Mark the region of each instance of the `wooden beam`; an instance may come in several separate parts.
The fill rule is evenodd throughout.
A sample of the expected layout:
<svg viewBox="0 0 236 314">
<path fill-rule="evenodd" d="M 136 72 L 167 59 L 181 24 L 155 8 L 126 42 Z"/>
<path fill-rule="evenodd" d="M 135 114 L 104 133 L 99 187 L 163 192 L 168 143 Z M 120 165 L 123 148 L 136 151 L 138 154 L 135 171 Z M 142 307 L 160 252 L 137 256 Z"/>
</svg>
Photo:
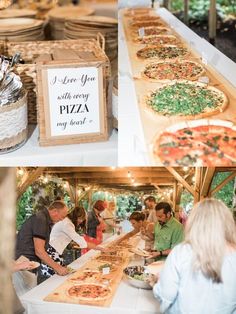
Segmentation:
<svg viewBox="0 0 236 314">
<path fill-rule="evenodd" d="M 17 199 L 19 199 L 24 192 L 25 192 L 27 188 L 37 180 L 43 172 L 43 170 L 46 168 L 42 167 L 39 167 L 30 172 L 28 176 L 24 182 L 17 188 Z"/>
<path fill-rule="evenodd" d="M 154 185 L 158 191 L 164 198 L 172 207 L 173 210 L 173 203 L 170 198 L 165 195 L 162 190 L 158 185 Z"/>
<path fill-rule="evenodd" d="M 117 178 L 113 177 L 109 178 L 103 178 L 102 176 L 99 178 L 88 178 L 84 179 L 79 178 L 79 185 L 87 184 L 99 184 L 97 185 L 104 184 L 111 184 L 111 185 L 115 184 L 119 185 L 120 184 L 132 185 L 132 183 L 131 178 L 126 177 L 122 178 Z M 151 185 L 153 182 L 157 184 L 168 185 L 170 185 L 174 183 L 174 178 L 159 178 L 145 177 L 143 178 L 137 178 L 135 181 L 139 184 L 147 185 Z M 64 176 L 60 178 L 62 178 L 67 181 L 71 180 L 77 178 L 75 177 L 71 178 L 71 177 Z"/>
<path fill-rule="evenodd" d="M 207 167 L 206 170 L 202 185 L 200 195 L 201 198 L 205 198 L 209 194 L 210 188 L 215 172 L 216 167 Z"/>
<path fill-rule="evenodd" d="M 224 186 L 233 179 L 236 175 L 236 171 L 234 171 L 234 172 L 221 182 L 217 187 L 210 191 L 210 195 L 212 196 L 213 195 L 217 192 L 222 189 L 223 185 Z"/>
<path fill-rule="evenodd" d="M 95 173 L 89 172 L 69 172 L 71 171 L 65 172 L 54 172 L 54 173 L 46 171 L 47 174 L 59 176 L 58 177 L 66 178 L 88 179 L 93 179 L 98 178 L 96 179 L 105 178 L 109 178 L 107 179 L 114 178 L 128 178 L 128 171 L 124 171 L 104 172 L 105 173 L 99 172 L 93 172 Z M 167 171 L 157 171 L 153 170 L 153 171 L 148 170 L 150 171 L 145 170 L 147 171 L 131 171 L 129 172 L 132 177 L 137 178 L 172 178 L 172 175 Z"/>
<path fill-rule="evenodd" d="M 166 167 L 167 170 L 171 173 L 172 173 L 172 174 L 178 182 L 182 184 L 193 196 L 194 194 L 194 190 L 181 176 L 174 168 L 170 167 Z"/>
<path fill-rule="evenodd" d="M 13 296 L 12 273 L 12 263 L 14 259 L 15 236 L 16 230 L 15 231 L 16 199 L 16 177 L 15 168 L 0 168 L 0 233 L 0 264 L 1 268 L 0 275 L 0 313 L 9 314 L 13 313 Z"/>
</svg>

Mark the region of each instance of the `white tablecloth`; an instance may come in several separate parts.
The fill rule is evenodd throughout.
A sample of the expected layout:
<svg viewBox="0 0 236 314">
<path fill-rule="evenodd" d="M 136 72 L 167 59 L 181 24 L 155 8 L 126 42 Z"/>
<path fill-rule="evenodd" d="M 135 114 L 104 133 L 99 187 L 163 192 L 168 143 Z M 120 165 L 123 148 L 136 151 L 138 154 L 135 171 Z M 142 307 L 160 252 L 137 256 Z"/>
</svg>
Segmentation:
<svg viewBox="0 0 236 314">
<path fill-rule="evenodd" d="M 135 90 L 132 71 L 130 62 L 122 23 L 121 23 L 123 11 L 120 9 L 119 16 L 119 106 L 119 125 L 118 158 L 120 167 L 129 165 L 138 166 L 150 166 L 151 164 L 148 154 L 149 147 L 145 141 L 143 132 L 143 128 L 140 117 Z M 236 64 L 208 42 L 204 39 L 200 37 L 167 10 L 163 8 L 157 10 L 157 13 L 184 39 L 210 64 L 229 81 L 236 87 Z"/>
<path fill-rule="evenodd" d="M 152 314 L 159 314 L 159 306 L 157 300 L 154 298 L 151 290 L 145 290 L 136 288 L 123 281 L 122 280 L 116 292 L 110 307 L 99 307 L 64 303 L 48 302 L 42 301 L 45 297 L 62 283 L 65 281 L 66 277 L 55 275 L 23 295 L 20 299 L 26 310 L 26 314 L 79 314 L 77 313 L 86 314 Z M 96 251 L 92 250 L 73 262 L 70 266 L 76 269 L 80 268 L 85 262 L 97 253 Z M 139 261 L 131 260 L 131 264 L 139 263 Z M 117 235 L 109 239 L 114 239 Z"/>
</svg>

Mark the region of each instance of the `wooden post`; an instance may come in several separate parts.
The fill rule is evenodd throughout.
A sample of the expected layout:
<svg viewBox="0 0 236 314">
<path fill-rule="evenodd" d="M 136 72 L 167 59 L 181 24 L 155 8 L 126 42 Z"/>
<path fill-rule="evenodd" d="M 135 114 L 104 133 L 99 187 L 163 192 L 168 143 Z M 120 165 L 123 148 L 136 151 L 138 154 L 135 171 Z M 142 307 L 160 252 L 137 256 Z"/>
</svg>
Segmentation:
<svg viewBox="0 0 236 314">
<path fill-rule="evenodd" d="M 200 194 L 201 188 L 202 176 L 203 168 L 201 167 L 196 167 L 195 172 L 195 180 L 194 191 L 195 189 L 194 196 L 194 203 L 198 203 L 196 202 L 200 201 Z"/>
<path fill-rule="evenodd" d="M 209 42 L 214 45 L 215 45 L 216 33 L 216 4 L 216 0 L 211 0 L 210 2 L 209 19 Z"/>
<path fill-rule="evenodd" d="M 207 167 L 205 173 L 203 180 L 203 182 L 201 187 L 201 191 L 200 195 L 201 199 L 205 198 L 209 194 L 210 188 L 215 172 L 215 167 Z"/>
<path fill-rule="evenodd" d="M 12 272 L 12 262 L 14 258 L 15 234 L 16 203 L 16 175 L 15 168 L 0 168 L 0 233 L 0 264 L 1 268 L 0 275 L 0 314 L 13 314 L 13 299 Z"/>
<path fill-rule="evenodd" d="M 189 0 L 184 0 L 184 23 L 187 25 L 189 25 Z"/>
<path fill-rule="evenodd" d="M 92 209 L 91 208 L 92 203 L 92 199 L 93 189 L 91 188 L 88 192 L 88 210 Z"/>
<path fill-rule="evenodd" d="M 163 6 L 168 9 L 169 9 L 169 0 L 164 0 L 163 2 Z"/>
<path fill-rule="evenodd" d="M 175 181 L 173 188 L 173 211 L 176 212 L 178 207 L 176 203 L 177 197 L 177 181 Z"/>
<path fill-rule="evenodd" d="M 77 184 L 77 179 L 75 179 L 75 206 L 78 206 L 78 197 Z"/>
</svg>

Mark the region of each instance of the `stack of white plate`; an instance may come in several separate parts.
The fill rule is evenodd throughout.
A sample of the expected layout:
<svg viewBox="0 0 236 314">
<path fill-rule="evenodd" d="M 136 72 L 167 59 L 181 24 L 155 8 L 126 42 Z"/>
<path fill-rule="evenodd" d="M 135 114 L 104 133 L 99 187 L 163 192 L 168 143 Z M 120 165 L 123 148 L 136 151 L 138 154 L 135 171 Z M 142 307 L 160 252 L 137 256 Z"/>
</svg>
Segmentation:
<svg viewBox="0 0 236 314">
<path fill-rule="evenodd" d="M 17 17 L 26 18 L 35 18 L 37 11 L 26 9 L 5 9 L 7 10 L 2 10 L 0 15 L 0 19 L 5 18 L 19 18 Z"/>
<path fill-rule="evenodd" d="M 94 10 L 90 8 L 77 6 L 62 6 L 64 7 L 60 7 L 50 10 L 48 14 L 49 18 L 51 33 L 52 40 L 53 39 L 64 39 L 64 32 L 65 22 L 66 18 L 68 20 L 83 16 L 92 15 L 94 12 Z"/>
<path fill-rule="evenodd" d="M 0 40 L 17 41 L 15 42 L 24 41 L 32 41 L 43 40 L 44 38 L 44 22 L 40 20 L 27 18 L 8 18 L 4 19 L 0 19 Z"/>
<path fill-rule="evenodd" d="M 117 37 L 118 31 L 118 20 L 110 17 L 103 16 L 99 16 L 91 16 L 87 17 L 87 16 L 82 17 L 71 20 L 67 20 L 65 24 L 65 38 L 68 39 L 97 38 L 97 34 L 100 33 L 104 36 L 105 40 L 105 49 L 106 53 L 111 60 L 117 57 L 118 43 Z"/>
</svg>

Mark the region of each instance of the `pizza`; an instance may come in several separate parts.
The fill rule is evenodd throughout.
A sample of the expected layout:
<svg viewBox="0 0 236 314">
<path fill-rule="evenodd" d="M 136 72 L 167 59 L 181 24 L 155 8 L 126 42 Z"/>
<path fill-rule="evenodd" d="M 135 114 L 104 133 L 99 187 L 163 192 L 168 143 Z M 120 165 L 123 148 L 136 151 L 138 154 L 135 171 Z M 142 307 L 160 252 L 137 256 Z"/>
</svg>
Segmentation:
<svg viewBox="0 0 236 314">
<path fill-rule="evenodd" d="M 95 281 L 99 278 L 100 274 L 101 273 L 97 270 L 84 270 L 86 271 L 82 271 L 84 272 L 79 274 L 72 276 L 74 277 L 72 277 L 67 280 L 74 282 L 93 281 Z"/>
<path fill-rule="evenodd" d="M 175 62 L 167 61 L 161 61 L 146 65 L 145 70 L 141 73 L 142 77 L 151 81 L 161 81 L 161 82 L 173 80 L 197 80 L 201 76 L 202 76 L 205 71 L 202 65 L 198 63 L 193 61 L 184 60 L 182 61 L 180 60 Z"/>
<path fill-rule="evenodd" d="M 170 45 L 166 46 L 151 45 L 137 51 L 137 57 L 141 59 L 154 59 L 167 60 L 171 60 L 179 58 L 186 56 L 189 52 L 188 51 L 185 47 L 179 46 L 172 46 Z"/>
<path fill-rule="evenodd" d="M 150 93 L 151 94 L 145 97 L 145 105 L 155 113 L 166 116 L 172 116 L 179 117 L 187 119 L 195 119 L 217 114 L 224 111 L 227 106 L 228 101 L 226 96 L 223 92 L 216 88 L 202 83 L 195 82 L 182 80 L 163 85 L 163 86 L 156 90 Z"/>
<path fill-rule="evenodd" d="M 174 45 L 180 44 L 180 41 L 178 40 L 176 36 L 172 35 L 150 35 L 146 36 L 140 37 L 139 38 L 138 42 L 141 44 L 152 44 L 161 45 L 165 44 Z"/>
<path fill-rule="evenodd" d="M 95 260 L 107 262 L 119 263 L 123 262 L 123 258 L 119 256 L 105 255 L 101 255 L 95 258 L 97 259 Z"/>
<path fill-rule="evenodd" d="M 140 16 L 136 16 L 132 18 L 132 22 L 134 23 L 137 22 L 141 22 L 156 21 L 160 20 L 160 17 L 159 16 L 147 15 L 138 15 Z"/>
<path fill-rule="evenodd" d="M 152 12 L 153 10 L 151 8 L 141 7 L 135 7 L 137 8 L 132 8 L 128 9 L 126 13 L 125 12 L 125 16 L 131 17 L 132 16 L 142 15 L 146 15 Z"/>
<path fill-rule="evenodd" d="M 152 26 L 163 26 L 165 25 L 164 22 L 162 22 L 159 18 L 156 20 L 146 20 L 133 22 L 131 25 L 132 27 L 137 28 Z"/>
<path fill-rule="evenodd" d="M 158 35 L 165 34 L 170 32 L 172 31 L 168 28 L 163 26 L 149 26 L 147 27 L 143 27 L 144 35 L 145 36 L 154 35 Z M 134 34 L 135 35 L 139 35 L 139 31 L 135 31 Z"/>
<path fill-rule="evenodd" d="M 73 286 L 67 290 L 67 293 L 69 297 L 78 298 L 79 300 L 90 301 L 96 301 L 103 300 L 111 296 L 111 289 L 105 285 L 99 284 L 86 283 L 82 283 Z"/>
<path fill-rule="evenodd" d="M 192 121 L 173 126 L 164 131 L 154 142 L 154 156 L 159 158 L 164 165 L 179 166 L 229 166 L 236 165 L 236 127 L 230 122 L 222 120 L 195 120 L 197 121 Z"/>
</svg>

